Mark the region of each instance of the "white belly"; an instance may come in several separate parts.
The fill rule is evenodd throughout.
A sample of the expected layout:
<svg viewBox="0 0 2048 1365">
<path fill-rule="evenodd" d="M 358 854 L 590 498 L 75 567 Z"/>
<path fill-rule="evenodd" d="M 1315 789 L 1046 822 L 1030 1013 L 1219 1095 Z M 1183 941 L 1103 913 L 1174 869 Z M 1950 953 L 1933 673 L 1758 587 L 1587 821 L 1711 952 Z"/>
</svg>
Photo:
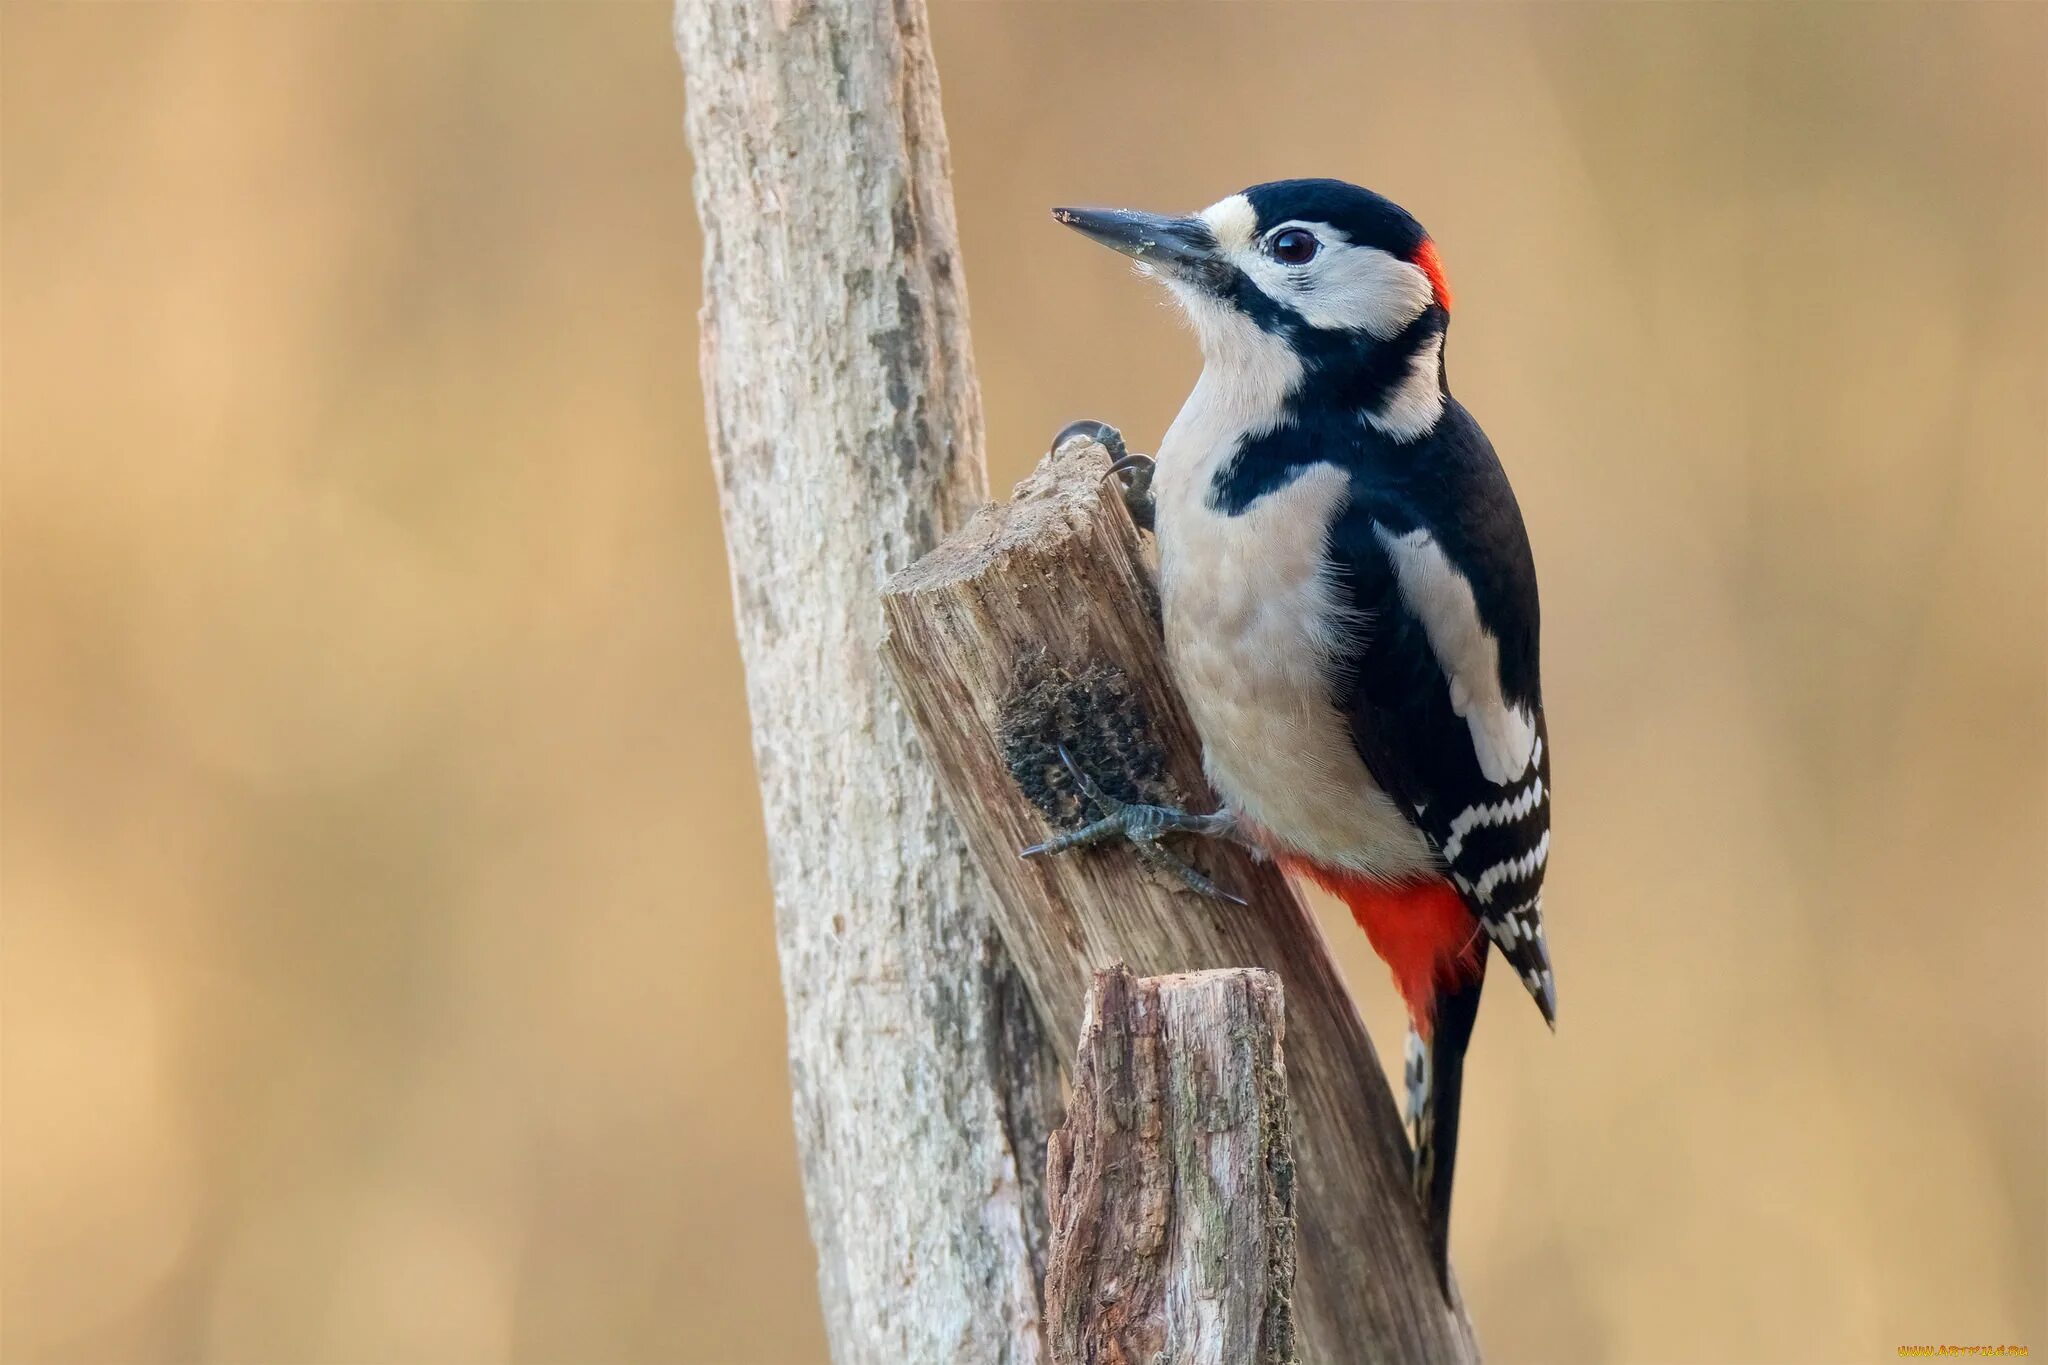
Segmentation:
<svg viewBox="0 0 2048 1365">
<path fill-rule="evenodd" d="M 1266 832 L 1280 848 L 1329 865 L 1397 880 L 1423 875 L 1439 866 L 1425 840 L 1374 781 L 1355 750 L 1348 723 L 1330 699 L 1330 667 L 1348 629 L 1325 571 L 1324 545 L 1331 520 L 1345 499 L 1348 477 L 1333 465 L 1314 466 L 1233 518 L 1211 509 L 1206 499 L 1219 451 L 1234 449 L 1235 439 L 1206 452 L 1176 449 L 1175 435 L 1190 435 L 1179 422 L 1162 448 L 1155 488 L 1165 633 L 1170 664 L 1203 742 L 1207 773 L 1226 803 Z"/>
</svg>

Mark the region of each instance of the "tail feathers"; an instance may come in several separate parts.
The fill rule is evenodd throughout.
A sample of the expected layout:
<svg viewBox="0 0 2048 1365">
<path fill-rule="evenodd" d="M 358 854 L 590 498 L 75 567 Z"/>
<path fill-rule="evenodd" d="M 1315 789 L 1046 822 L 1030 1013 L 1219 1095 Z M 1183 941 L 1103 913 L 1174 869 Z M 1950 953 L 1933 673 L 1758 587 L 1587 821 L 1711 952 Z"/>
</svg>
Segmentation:
<svg viewBox="0 0 2048 1365">
<path fill-rule="evenodd" d="M 1407 1072 L 1411 1134 L 1415 1152 L 1414 1180 L 1441 1282 L 1448 1294 L 1448 1224 L 1458 1129 L 1463 1060 L 1475 1021 L 1488 953 L 1488 935 L 1452 882 L 1440 878 L 1392 885 L 1362 874 L 1283 856 L 1287 870 L 1310 878 L 1345 901 L 1380 957 L 1388 964 L 1411 1019 Z"/>
<path fill-rule="evenodd" d="M 1427 1037 L 1410 1029 L 1406 1070 L 1410 1131 L 1414 1149 L 1413 1179 L 1441 1289 L 1449 1295 L 1448 1242 L 1452 1190 L 1457 1151 L 1464 1058 L 1476 1018 L 1483 977 L 1483 956 L 1480 976 L 1461 985 L 1441 990 L 1436 997 L 1431 1030 Z"/>
</svg>

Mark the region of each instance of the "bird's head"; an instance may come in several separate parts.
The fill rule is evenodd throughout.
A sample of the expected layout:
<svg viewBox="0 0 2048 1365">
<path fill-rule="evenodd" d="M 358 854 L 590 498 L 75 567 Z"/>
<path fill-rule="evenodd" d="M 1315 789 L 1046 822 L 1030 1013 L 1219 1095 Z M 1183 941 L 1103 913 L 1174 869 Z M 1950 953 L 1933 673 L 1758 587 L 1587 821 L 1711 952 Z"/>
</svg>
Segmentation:
<svg viewBox="0 0 2048 1365">
<path fill-rule="evenodd" d="M 1268 182 L 1234 194 L 1192 216 L 1178 217 L 1115 209 L 1064 208 L 1053 211 L 1056 220 L 1138 261 L 1141 271 L 1163 282 L 1189 316 L 1211 370 L 1271 376 L 1278 369 L 1292 393 L 1308 382 L 1370 415 L 1385 413 L 1382 428 L 1401 438 L 1431 427 L 1442 407 L 1441 346 L 1451 301 L 1435 246 L 1412 215 L 1378 194 L 1338 180 L 1308 179 Z"/>
</svg>

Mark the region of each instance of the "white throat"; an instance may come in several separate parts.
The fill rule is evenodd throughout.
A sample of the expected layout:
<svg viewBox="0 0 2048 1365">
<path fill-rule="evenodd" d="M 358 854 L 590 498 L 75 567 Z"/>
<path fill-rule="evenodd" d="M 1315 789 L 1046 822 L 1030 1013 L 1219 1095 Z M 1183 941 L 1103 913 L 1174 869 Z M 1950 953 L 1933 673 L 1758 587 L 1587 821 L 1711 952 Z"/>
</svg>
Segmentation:
<svg viewBox="0 0 2048 1365">
<path fill-rule="evenodd" d="M 1206 450 L 1270 432 L 1284 417 L 1288 401 L 1299 389 L 1305 376 L 1302 361 L 1284 339 L 1264 330 L 1236 308 L 1197 289 L 1175 283 L 1173 290 L 1199 339 L 1205 363 L 1201 376 L 1162 448 L 1162 454 L 1196 445 Z"/>
</svg>

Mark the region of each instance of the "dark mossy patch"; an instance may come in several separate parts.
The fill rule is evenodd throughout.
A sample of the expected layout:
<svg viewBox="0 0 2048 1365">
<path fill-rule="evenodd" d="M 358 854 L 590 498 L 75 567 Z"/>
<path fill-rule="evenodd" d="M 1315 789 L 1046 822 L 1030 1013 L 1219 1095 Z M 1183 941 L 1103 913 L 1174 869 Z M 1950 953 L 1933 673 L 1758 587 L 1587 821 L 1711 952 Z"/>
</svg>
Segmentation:
<svg viewBox="0 0 2048 1365">
<path fill-rule="evenodd" d="M 1106 795 L 1129 802 L 1175 804 L 1179 796 L 1165 774 L 1165 757 L 1154 737 L 1148 712 L 1127 675 L 1113 665 L 1098 661 L 1076 673 L 1039 651 L 1020 658 L 1012 694 L 1004 706 L 999 734 L 1005 765 L 1027 798 L 1058 829 L 1076 828 L 1099 815 L 1086 800 L 1059 759 L 1058 748 L 1064 745 L 1076 764 Z"/>
</svg>

